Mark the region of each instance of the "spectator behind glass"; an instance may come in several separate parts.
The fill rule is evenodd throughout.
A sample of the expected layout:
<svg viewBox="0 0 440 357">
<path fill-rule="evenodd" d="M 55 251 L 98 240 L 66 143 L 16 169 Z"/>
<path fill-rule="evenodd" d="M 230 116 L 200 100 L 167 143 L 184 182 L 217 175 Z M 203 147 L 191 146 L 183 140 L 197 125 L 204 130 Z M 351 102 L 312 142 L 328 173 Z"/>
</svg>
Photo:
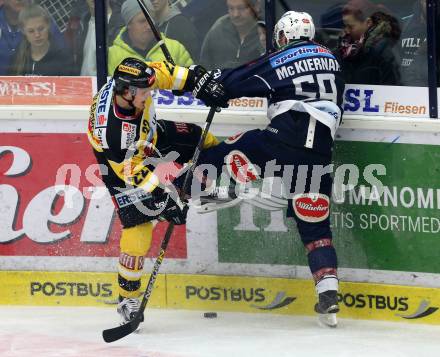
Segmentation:
<svg viewBox="0 0 440 357">
<path fill-rule="evenodd" d="M 10 69 L 11 61 L 16 52 L 22 38 L 22 35 L 18 25 L 18 13 L 31 2 L 27 0 L 4 0 L 3 4 L 0 8 L 0 29 L 1 33 L 0 40 L 0 75 L 6 75 Z"/>
<path fill-rule="evenodd" d="M 20 11 L 32 2 L 29 0 L 4 0 L 0 8 L 0 75 L 5 75 L 10 72 L 11 62 L 23 37 L 19 28 L 18 17 Z M 54 39 L 62 47 L 66 47 L 61 33 L 57 27 L 54 21 L 51 21 L 51 26 L 50 31 Z"/>
<path fill-rule="evenodd" d="M 428 86 L 428 65 L 427 42 L 426 4 L 426 0 L 418 0 L 414 3 L 413 14 L 403 19 L 403 29 L 400 43 L 401 61 L 401 68 L 402 84 L 408 86 Z"/>
<path fill-rule="evenodd" d="M 201 64 L 209 69 L 218 68 L 232 68 L 255 59 L 259 57 L 264 50 L 261 46 L 258 33 L 257 26 L 259 4 L 259 0 L 226 0 L 228 10 L 228 14 L 219 18 L 214 24 L 208 32 L 204 40 L 202 47 L 200 60 Z"/>
<path fill-rule="evenodd" d="M 262 49 L 261 55 L 264 55 L 266 51 L 266 32 L 267 30 L 265 21 L 261 20 L 257 21 L 257 28 L 260 45 Z"/>
<path fill-rule="evenodd" d="M 169 0 L 150 0 L 155 20 L 159 30 L 167 37 L 178 41 L 185 46 L 194 60 L 198 59 L 200 48 L 200 40 L 197 34 L 196 28 L 190 20 L 178 10 L 178 8 L 169 4 Z"/>
<path fill-rule="evenodd" d="M 226 2 L 223 0 L 192 0 L 190 1 L 186 1 L 186 6 L 180 8 L 184 15 L 188 17 L 195 26 L 198 32 L 200 38 L 203 39 L 206 34 L 215 22 L 221 16 L 225 15 L 227 12 Z"/>
<path fill-rule="evenodd" d="M 51 40 L 50 28 L 51 20 L 50 16 L 47 11 L 38 5 L 30 5 L 21 10 L 18 18 L 20 28 L 24 37 L 14 58 L 10 75 L 38 75 L 53 76 L 74 75 L 71 56 L 65 48 L 61 48 L 57 43 Z"/>
<path fill-rule="evenodd" d="M 96 41 L 95 18 L 95 11 L 94 0 L 86 0 L 87 6 L 84 8 L 78 5 L 77 9 L 83 9 L 77 13 L 73 13 L 70 18 L 67 26 L 65 36 L 73 54 L 74 65 L 79 74 L 85 76 L 95 76 L 97 72 L 96 65 Z M 124 25 L 120 13 L 120 7 L 113 1 L 106 0 L 108 25 L 107 26 L 107 46 L 111 46 L 114 40 Z"/>
<path fill-rule="evenodd" d="M 328 48 L 333 52 L 337 52 L 341 30 L 345 27 L 342 18 L 342 13 L 345 3 L 337 3 L 332 5 L 324 11 L 322 13 L 319 21 L 320 27 L 316 29 L 315 39 L 313 40 L 321 44 L 322 44 Z"/>
<path fill-rule="evenodd" d="M 123 4 L 121 10 L 121 15 L 125 25 L 115 40 L 113 44 L 109 49 L 108 58 L 108 72 L 110 76 L 125 57 L 134 57 L 146 61 L 164 61 L 165 57 L 155 38 L 153 33 L 137 1 L 138 0 L 126 0 Z M 178 41 L 167 38 L 162 34 L 162 37 L 172 57 L 177 65 L 188 67 L 193 64 L 192 58 L 184 46 Z"/>
<path fill-rule="evenodd" d="M 401 31 L 397 19 L 385 12 L 382 7 L 377 6 L 366 0 L 352 0 L 347 3 L 343 10 L 344 34 L 340 41 L 338 49 L 341 60 L 343 75 L 347 83 L 358 84 L 391 85 L 400 85 L 400 77 L 397 59 L 394 53 L 393 48 L 399 39 Z"/>
</svg>

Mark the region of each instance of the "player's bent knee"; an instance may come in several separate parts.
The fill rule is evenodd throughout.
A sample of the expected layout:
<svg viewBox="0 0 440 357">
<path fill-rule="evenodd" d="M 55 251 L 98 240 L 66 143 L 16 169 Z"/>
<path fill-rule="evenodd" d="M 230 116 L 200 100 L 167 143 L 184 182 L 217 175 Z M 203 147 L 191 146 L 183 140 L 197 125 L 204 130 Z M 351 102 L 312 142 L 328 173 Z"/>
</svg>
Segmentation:
<svg viewBox="0 0 440 357">
<path fill-rule="evenodd" d="M 131 228 L 123 228 L 121 235 L 120 244 L 120 248 L 121 254 L 124 253 L 130 256 L 145 256 L 149 249 L 151 244 L 153 227 L 153 223 L 145 223 Z"/>
</svg>

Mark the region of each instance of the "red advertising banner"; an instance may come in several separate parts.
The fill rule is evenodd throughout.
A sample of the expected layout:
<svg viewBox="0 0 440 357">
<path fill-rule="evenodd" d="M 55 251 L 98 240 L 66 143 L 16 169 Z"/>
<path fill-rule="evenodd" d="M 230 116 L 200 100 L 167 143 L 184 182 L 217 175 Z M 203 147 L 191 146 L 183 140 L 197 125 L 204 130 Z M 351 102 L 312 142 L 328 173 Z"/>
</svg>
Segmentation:
<svg viewBox="0 0 440 357">
<path fill-rule="evenodd" d="M 100 178 L 97 164 L 85 134 L 38 134 L 0 133 L 0 255 L 9 256 L 81 256 L 114 257 L 119 256 L 119 241 L 121 230 L 121 224 L 115 212 L 113 204 Z M 167 253 L 167 258 L 187 258 L 185 226 L 176 226 Z M 148 256 L 156 256 L 167 226 L 165 221 L 155 227 L 152 246 Z"/>
<path fill-rule="evenodd" d="M 92 77 L 57 77 L 35 76 L 27 76 L 23 77 L 16 76 L 12 77 L 0 77 L 0 105 L 90 105 L 93 94 Z"/>
</svg>

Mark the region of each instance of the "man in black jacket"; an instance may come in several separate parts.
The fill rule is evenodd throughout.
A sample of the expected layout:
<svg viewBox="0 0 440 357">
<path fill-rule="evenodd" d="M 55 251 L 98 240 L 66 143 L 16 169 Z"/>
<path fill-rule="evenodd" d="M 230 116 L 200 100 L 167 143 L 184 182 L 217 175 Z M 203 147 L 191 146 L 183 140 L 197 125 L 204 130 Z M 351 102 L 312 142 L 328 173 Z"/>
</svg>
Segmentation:
<svg viewBox="0 0 440 357">
<path fill-rule="evenodd" d="M 200 61 L 203 65 L 209 69 L 218 68 L 232 68 L 255 59 L 259 57 L 263 50 L 260 44 L 257 27 L 257 23 L 259 15 L 259 0 L 226 0 L 228 10 L 228 14 L 219 18 L 207 33 L 202 46 Z"/>
</svg>

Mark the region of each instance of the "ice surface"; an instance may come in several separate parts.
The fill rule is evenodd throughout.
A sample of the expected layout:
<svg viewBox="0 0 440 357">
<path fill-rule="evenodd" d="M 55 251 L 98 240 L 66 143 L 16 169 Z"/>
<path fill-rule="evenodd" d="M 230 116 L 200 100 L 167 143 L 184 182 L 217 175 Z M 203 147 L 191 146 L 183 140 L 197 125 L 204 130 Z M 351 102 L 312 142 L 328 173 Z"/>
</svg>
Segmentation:
<svg viewBox="0 0 440 357">
<path fill-rule="evenodd" d="M 117 325 L 118 317 L 114 309 L 101 308 L 29 307 L 4 307 L 0 308 L 0 357 L 53 357 L 57 356 L 70 357 L 184 357 L 281 357 L 285 356 L 314 357 L 404 357 L 440 357 L 440 326 L 341 319 L 338 329 L 323 328 L 318 326 L 315 318 L 278 315 L 233 313 L 219 312 L 217 319 L 207 319 L 203 317 L 203 312 L 147 309 L 146 318 L 141 331 L 111 344 L 104 343 L 101 336 L 103 330 Z"/>
</svg>

